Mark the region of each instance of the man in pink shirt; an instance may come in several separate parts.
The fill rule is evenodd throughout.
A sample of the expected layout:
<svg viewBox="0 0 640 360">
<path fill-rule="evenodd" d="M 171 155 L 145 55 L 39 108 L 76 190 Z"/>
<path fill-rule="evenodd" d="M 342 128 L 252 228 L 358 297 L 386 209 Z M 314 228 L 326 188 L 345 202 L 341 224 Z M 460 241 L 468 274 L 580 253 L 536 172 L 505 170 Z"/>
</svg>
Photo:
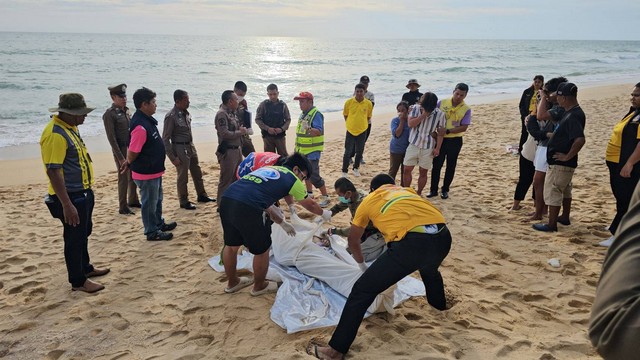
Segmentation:
<svg viewBox="0 0 640 360">
<path fill-rule="evenodd" d="M 166 223 L 162 217 L 162 203 L 163 199 L 162 182 L 162 176 L 164 172 L 165 150 L 163 141 L 157 127 L 158 121 L 152 116 L 156 111 L 156 93 L 144 87 L 134 92 L 133 99 L 136 111 L 131 119 L 130 126 L 131 138 L 127 155 L 127 159 L 122 165 L 119 171 L 123 172 L 130 168 L 133 179 L 140 190 L 142 220 L 144 227 L 144 232 L 148 241 L 169 240 L 173 237 L 172 233 L 167 231 L 173 230 L 177 226 L 176 222 Z"/>
</svg>

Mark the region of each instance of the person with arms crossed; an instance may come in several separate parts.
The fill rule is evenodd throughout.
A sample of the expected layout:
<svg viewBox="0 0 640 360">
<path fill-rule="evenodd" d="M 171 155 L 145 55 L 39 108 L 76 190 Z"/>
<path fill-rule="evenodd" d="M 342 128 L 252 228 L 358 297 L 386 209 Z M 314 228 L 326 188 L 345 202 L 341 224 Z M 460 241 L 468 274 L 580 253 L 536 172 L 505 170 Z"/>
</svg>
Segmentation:
<svg viewBox="0 0 640 360">
<path fill-rule="evenodd" d="M 291 117 L 287 105 L 281 100 L 279 100 L 279 91 L 277 85 L 271 83 L 267 88 L 268 99 L 264 100 L 258 107 L 256 111 L 256 123 L 261 130 L 263 139 L 265 152 L 275 152 L 281 155 L 287 156 L 288 154 L 286 147 L 286 132 L 290 125 L 291 121 Z"/>
</svg>

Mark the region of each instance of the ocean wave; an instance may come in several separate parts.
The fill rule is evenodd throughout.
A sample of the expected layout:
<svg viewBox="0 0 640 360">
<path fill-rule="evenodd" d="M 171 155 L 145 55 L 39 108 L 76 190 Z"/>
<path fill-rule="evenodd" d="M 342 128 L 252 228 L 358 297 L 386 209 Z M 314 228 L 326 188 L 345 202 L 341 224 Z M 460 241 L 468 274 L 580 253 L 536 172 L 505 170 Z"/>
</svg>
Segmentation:
<svg viewBox="0 0 640 360">
<path fill-rule="evenodd" d="M 24 87 L 17 84 L 1 81 L 0 82 L 0 89 L 15 90 L 24 90 Z"/>
</svg>

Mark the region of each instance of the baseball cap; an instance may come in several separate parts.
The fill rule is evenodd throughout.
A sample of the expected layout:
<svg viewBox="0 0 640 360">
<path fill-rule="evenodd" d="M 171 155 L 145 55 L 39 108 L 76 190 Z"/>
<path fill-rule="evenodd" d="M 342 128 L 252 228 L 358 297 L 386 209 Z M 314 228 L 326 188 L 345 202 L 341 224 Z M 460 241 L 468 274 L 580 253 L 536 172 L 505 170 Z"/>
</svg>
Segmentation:
<svg viewBox="0 0 640 360">
<path fill-rule="evenodd" d="M 577 95 L 578 89 L 576 85 L 572 83 L 568 82 L 564 82 L 566 83 L 561 83 L 558 87 L 557 92 L 556 92 L 558 96 L 567 96 L 576 97 Z"/>
<path fill-rule="evenodd" d="M 314 99 L 313 94 L 312 94 L 309 92 L 300 92 L 298 96 L 294 97 L 294 100 L 307 99 L 313 100 Z"/>
</svg>

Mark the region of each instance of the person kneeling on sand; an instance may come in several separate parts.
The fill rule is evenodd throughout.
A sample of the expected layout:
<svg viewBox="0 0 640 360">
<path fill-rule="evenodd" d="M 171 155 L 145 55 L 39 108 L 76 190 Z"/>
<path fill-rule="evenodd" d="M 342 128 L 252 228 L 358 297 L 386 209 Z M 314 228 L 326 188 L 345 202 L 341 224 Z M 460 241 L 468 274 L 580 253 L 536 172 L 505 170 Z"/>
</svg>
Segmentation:
<svg viewBox="0 0 640 360">
<path fill-rule="evenodd" d="M 352 250 L 354 259 L 363 267 L 364 261 L 360 246 L 360 238 L 369 220 L 382 232 L 390 250 L 382 254 L 362 275 L 355 283 L 348 298 L 337 326 L 328 345 L 321 345 L 314 341 L 309 342 L 306 350 L 308 354 L 324 359 L 342 359 L 349 349 L 356 336 L 366 311 L 377 295 L 415 271 L 419 271 L 426 289 L 427 300 L 431 306 L 439 310 L 446 310 L 446 302 L 443 281 L 438 268 L 449 252 L 451 245 L 451 236 L 441 212 L 429 202 L 419 196 L 411 189 L 394 185 L 393 179 L 388 174 L 379 174 L 371 180 L 371 192 L 357 209 L 348 238 L 349 246 Z"/>
<path fill-rule="evenodd" d="M 364 192 L 356 189 L 353 183 L 348 178 L 339 178 L 334 185 L 335 190 L 339 197 L 339 203 L 336 204 L 329 210 L 333 216 L 347 209 L 351 212 L 352 219 L 354 217 L 357 209 L 367 195 Z M 379 257 L 386 249 L 386 244 L 379 230 L 374 227 L 373 223 L 369 221 L 361 237 L 361 247 L 365 262 L 372 261 Z M 329 235 L 334 234 L 348 238 L 350 231 L 350 226 L 338 228 L 332 228 L 328 230 Z"/>
<path fill-rule="evenodd" d="M 291 236 L 295 235 L 295 230 L 291 224 L 285 221 L 273 204 L 286 195 L 290 195 L 309 211 L 322 217 L 326 221 L 330 220 L 331 212 L 323 209 L 312 199 L 307 196 L 306 188 L 303 182 L 312 171 L 311 165 L 304 155 L 295 153 L 286 159 L 282 166 L 268 166 L 257 169 L 231 184 L 222 195 L 220 205 L 220 218 L 222 223 L 224 243 L 225 246 L 222 253 L 224 266 L 228 281 L 225 293 L 232 293 L 253 284 L 251 295 L 256 296 L 277 291 L 277 283 L 266 281 L 269 259 L 269 249 L 271 245 L 271 223 L 276 222 Z M 237 252 L 243 244 L 254 256 L 253 261 L 254 279 L 236 276 Z"/>
</svg>

